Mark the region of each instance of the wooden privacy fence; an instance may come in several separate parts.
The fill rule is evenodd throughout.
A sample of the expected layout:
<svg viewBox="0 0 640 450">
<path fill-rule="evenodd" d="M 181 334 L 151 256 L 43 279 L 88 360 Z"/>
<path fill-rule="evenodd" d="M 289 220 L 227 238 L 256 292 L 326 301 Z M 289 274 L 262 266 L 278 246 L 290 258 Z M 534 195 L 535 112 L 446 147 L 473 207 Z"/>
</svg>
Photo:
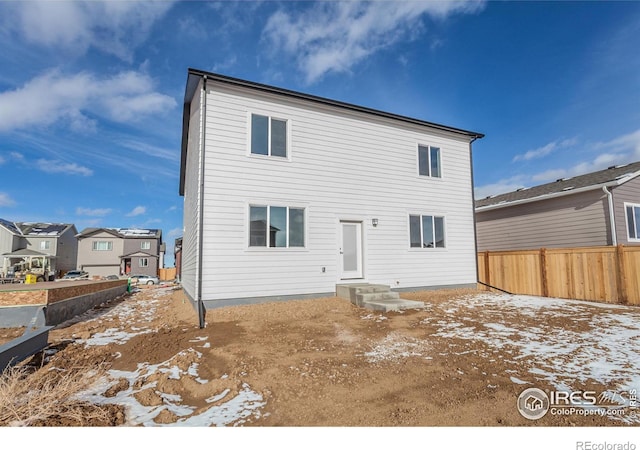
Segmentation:
<svg viewBox="0 0 640 450">
<path fill-rule="evenodd" d="M 174 280 L 176 277 L 176 268 L 163 268 L 159 269 L 159 278 L 161 281 L 165 281 Z"/>
<path fill-rule="evenodd" d="M 621 304 L 640 305 L 640 246 L 632 247 L 619 245 L 598 247 L 505 251 L 487 251 L 478 253 L 478 263 L 479 281 L 511 293 L 550 297 L 598 301 Z"/>
</svg>

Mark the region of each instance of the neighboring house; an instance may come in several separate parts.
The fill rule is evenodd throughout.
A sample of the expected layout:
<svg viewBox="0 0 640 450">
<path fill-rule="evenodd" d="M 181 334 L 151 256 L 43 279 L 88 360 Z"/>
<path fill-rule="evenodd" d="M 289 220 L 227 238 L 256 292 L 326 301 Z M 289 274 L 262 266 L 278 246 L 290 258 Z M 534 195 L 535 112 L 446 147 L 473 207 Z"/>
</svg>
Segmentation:
<svg viewBox="0 0 640 450">
<path fill-rule="evenodd" d="M 617 166 L 584 175 L 561 179 L 550 183 L 482 199 L 476 201 L 476 227 L 478 251 L 571 247 L 600 246 L 623 244 L 628 245 L 640 245 L 640 161 L 626 165 Z"/>
<path fill-rule="evenodd" d="M 26 241 L 26 248 L 32 250 L 48 255 L 52 256 L 51 263 L 51 270 L 59 276 L 68 271 L 76 269 L 77 251 L 77 242 L 76 238 L 77 230 L 74 224 L 42 223 L 17 223 Z"/>
<path fill-rule="evenodd" d="M 32 260 L 32 267 L 44 268 L 52 276 L 58 276 L 67 271 L 75 268 L 77 253 L 77 242 L 75 236 L 77 232 L 74 224 L 9 222 L 0 218 L 0 256 L 2 256 L 2 262 L 1 272 L 3 277 L 10 272 L 12 267 L 26 260 Z"/>
<path fill-rule="evenodd" d="M 78 256 L 77 265 L 79 269 L 87 271 L 93 277 L 113 275 L 141 274 L 157 276 L 164 258 L 164 245 L 162 241 L 162 231 L 157 229 L 131 229 L 109 228 L 87 228 L 77 235 L 78 243 Z"/>
<path fill-rule="evenodd" d="M 184 228 L 181 270 L 182 286 L 192 302 L 210 308 L 231 304 L 335 294 L 337 283 L 382 283 L 397 289 L 414 289 L 477 285 L 472 184 L 471 145 L 481 134 L 323 98 L 210 73 L 189 69 L 184 104 L 181 169 L 179 193 L 184 196 Z"/>
<path fill-rule="evenodd" d="M 26 247 L 26 243 L 19 228 L 16 223 L 0 218 L 0 256 Z"/>
</svg>

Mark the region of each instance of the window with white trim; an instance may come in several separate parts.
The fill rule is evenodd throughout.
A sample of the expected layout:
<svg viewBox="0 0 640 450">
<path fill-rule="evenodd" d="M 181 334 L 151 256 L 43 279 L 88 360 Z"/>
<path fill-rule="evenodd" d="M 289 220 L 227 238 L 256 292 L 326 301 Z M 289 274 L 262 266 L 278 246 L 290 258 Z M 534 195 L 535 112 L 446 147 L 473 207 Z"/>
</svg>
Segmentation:
<svg viewBox="0 0 640 450">
<path fill-rule="evenodd" d="M 113 247 L 113 242 L 111 241 L 93 241 L 92 246 L 92 250 L 95 251 L 111 251 Z"/>
<path fill-rule="evenodd" d="M 257 155 L 274 156 L 286 158 L 288 154 L 287 143 L 287 120 L 280 119 L 256 114 L 251 114 L 251 153 Z"/>
<path fill-rule="evenodd" d="M 444 217 L 428 215 L 409 215 L 410 241 L 410 248 L 445 248 L 445 232 Z"/>
<path fill-rule="evenodd" d="M 437 178 L 441 178 L 442 174 L 441 167 L 441 150 L 437 147 L 426 145 L 418 145 L 418 157 L 419 175 Z"/>
<path fill-rule="evenodd" d="M 142 241 L 141 244 L 141 249 L 144 250 L 149 250 L 151 246 L 151 243 L 148 241 Z"/>
<path fill-rule="evenodd" d="M 636 204 L 625 204 L 626 216 L 627 221 L 628 239 L 631 241 L 640 241 L 640 205 Z"/>
<path fill-rule="evenodd" d="M 299 208 L 276 206 L 265 206 L 251 205 L 249 209 L 249 247 L 256 247 L 289 248 L 297 247 L 305 247 L 305 212 L 304 208 Z"/>
<path fill-rule="evenodd" d="M 45 240 L 47 241 L 41 241 L 40 244 L 40 250 L 50 250 L 50 245 L 51 241 Z"/>
<path fill-rule="evenodd" d="M 139 258 L 139 267 L 148 267 L 148 258 Z"/>
</svg>

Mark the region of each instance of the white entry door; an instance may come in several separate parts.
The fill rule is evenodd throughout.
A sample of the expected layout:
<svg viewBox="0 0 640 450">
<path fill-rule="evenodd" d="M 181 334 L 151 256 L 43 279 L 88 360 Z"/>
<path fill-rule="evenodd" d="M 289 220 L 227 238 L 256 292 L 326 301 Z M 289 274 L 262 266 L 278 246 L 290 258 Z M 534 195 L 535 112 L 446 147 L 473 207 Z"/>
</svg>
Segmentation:
<svg viewBox="0 0 640 450">
<path fill-rule="evenodd" d="M 348 222 L 340 222 L 341 236 L 340 258 L 341 262 L 341 279 L 354 279 L 363 278 L 362 261 L 362 222 Z"/>
</svg>

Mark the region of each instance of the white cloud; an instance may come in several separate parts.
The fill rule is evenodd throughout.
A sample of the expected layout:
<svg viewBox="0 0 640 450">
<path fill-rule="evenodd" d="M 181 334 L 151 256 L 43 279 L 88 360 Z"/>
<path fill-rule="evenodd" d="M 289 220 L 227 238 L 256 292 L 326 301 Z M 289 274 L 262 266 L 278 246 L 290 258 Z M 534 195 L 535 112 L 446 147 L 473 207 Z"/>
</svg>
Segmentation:
<svg viewBox="0 0 640 450">
<path fill-rule="evenodd" d="M 9 196 L 9 194 L 2 192 L 0 192 L 0 206 L 4 207 L 8 207 L 13 206 L 17 203 Z"/>
<path fill-rule="evenodd" d="M 10 155 L 13 159 L 15 159 L 19 161 L 24 161 L 24 155 L 20 154 L 22 153 L 15 152 L 11 152 Z"/>
<path fill-rule="evenodd" d="M 53 160 L 38 159 L 35 164 L 35 167 L 44 172 L 49 173 L 62 173 L 68 175 L 74 175 L 89 176 L 93 175 L 93 171 L 87 167 L 81 166 L 76 163 L 66 163 L 61 161 Z"/>
<path fill-rule="evenodd" d="M 567 168 L 553 168 L 538 173 L 523 175 L 516 175 L 510 178 L 494 183 L 476 187 L 474 191 L 476 199 L 484 198 L 489 195 L 496 195 L 513 191 L 520 187 L 529 187 L 554 181 L 561 178 L 567 178 L 602 170 L 614 165 L 619 165 L 640 161 L 640 129 L 635 131 L 612 139 L 608 141 L 600 142 L 590 145 L 590 149 L 597 151 L 597 155 L 591 160 L 582 161 Z M 576 139 L 567 139 L 556 144 L 556 148 L 563 148 L 575 145 Z"/>
<path fill-rule="evenodd" d="M 21 87 L 14 90 L 0 93 L 0 132 L 33 126 L 45 126 L 61 121 L 66 121 L 73 130 L 95 128 L 95 122 L 85 114 L 97 115 L 118 122 L 129 122 L 146 115 L 161 113 L 176 106 L 176 101 L 171 97 L 153 91 L 153 82 L 148 75 L 135 71 L 122 72 L 114 76 L 102 78 L 90 73 L 84 72 L 69 76 L 64 75 L 54 70 L 34 78 Z"/>
<path fill-rule="evenodd" d="M 0 156 L 0 165 L 4 164 L 6 161 L 6 159 L 4 157 Z"/>
<path fill-rule="evenodd" d="M 154 23 L 164 15 L 172 6 L 174 2 L 168 0 L 154 1 L 40 1 L 11 2 L 4 9 L 2 25 L 23 37 L 27 42 L 45 47 L 71 51 L 81 54 L 93 47 L 127 61 L 132 61 L 134 49 L 146 39 Z"/>
<path fill-rule="evenodd" d="M 133 217 L 145 214 L 146 212 L 146 207 L 142 206 L 136 206 L 132 211 L 127 214 L 126 215 L 126 216 L 131 217 Z"/>
<path fill-rule="evenodd" d="M 175 239 L 176 238 L 182 236 L 183 232 L 183 229 L 181 228 L 176 228 L 169 230 L 166 236 L 166 238 L 170 239 L 171 238 Z"/>
<path fill-rule="evenodd" d="M 96 209 L 78 207 L 76 210 L 76 215 L 83 216 L 95 216 L 100 217 L 105 216 L 111 213 L 113 209 L 107 208 L 94 208 Z"/>
<path fill-rule="evenodd" d="M 280 10 L 270 17 L 263 31 L 263 36 L 275 52 L 281 51 L 296 58 L 298 67 L 304 73 L 307 83 L 313 83 L 329 72 L 347 72 L 366 57 L 380 50 L 391 46 L 403 39 L 412 39 L 423 30 L 422 17 L 427 16 L 442 19 L 454 14 L 475 13 L 484 7 L 484 1 L 394 1 L 350 2 L 320 2 L 300 13 L 290 14 Z"/>
<path fill-rule="evenodd" d="M 526 153 L 517 155 L 513 158 L 513 162 L 522 161 L 527 161 L 544 157 L 553 152 L 560 149 L 572 147 L 576 145 L 578 141 L 577 138 L 572 138 L 559 141 L 554 141 L 536 149 L 527 151 Z"/>
<path fill-rule="evenodd" d="M 152 145 L 143 141 L 133 140 L 127 140 L 120 142 L 120 145 L 148 156 L 154 157 L 176 162 L 180 160 L 180 152 L 179 148 L 164 148 Z"/>
</svg>

